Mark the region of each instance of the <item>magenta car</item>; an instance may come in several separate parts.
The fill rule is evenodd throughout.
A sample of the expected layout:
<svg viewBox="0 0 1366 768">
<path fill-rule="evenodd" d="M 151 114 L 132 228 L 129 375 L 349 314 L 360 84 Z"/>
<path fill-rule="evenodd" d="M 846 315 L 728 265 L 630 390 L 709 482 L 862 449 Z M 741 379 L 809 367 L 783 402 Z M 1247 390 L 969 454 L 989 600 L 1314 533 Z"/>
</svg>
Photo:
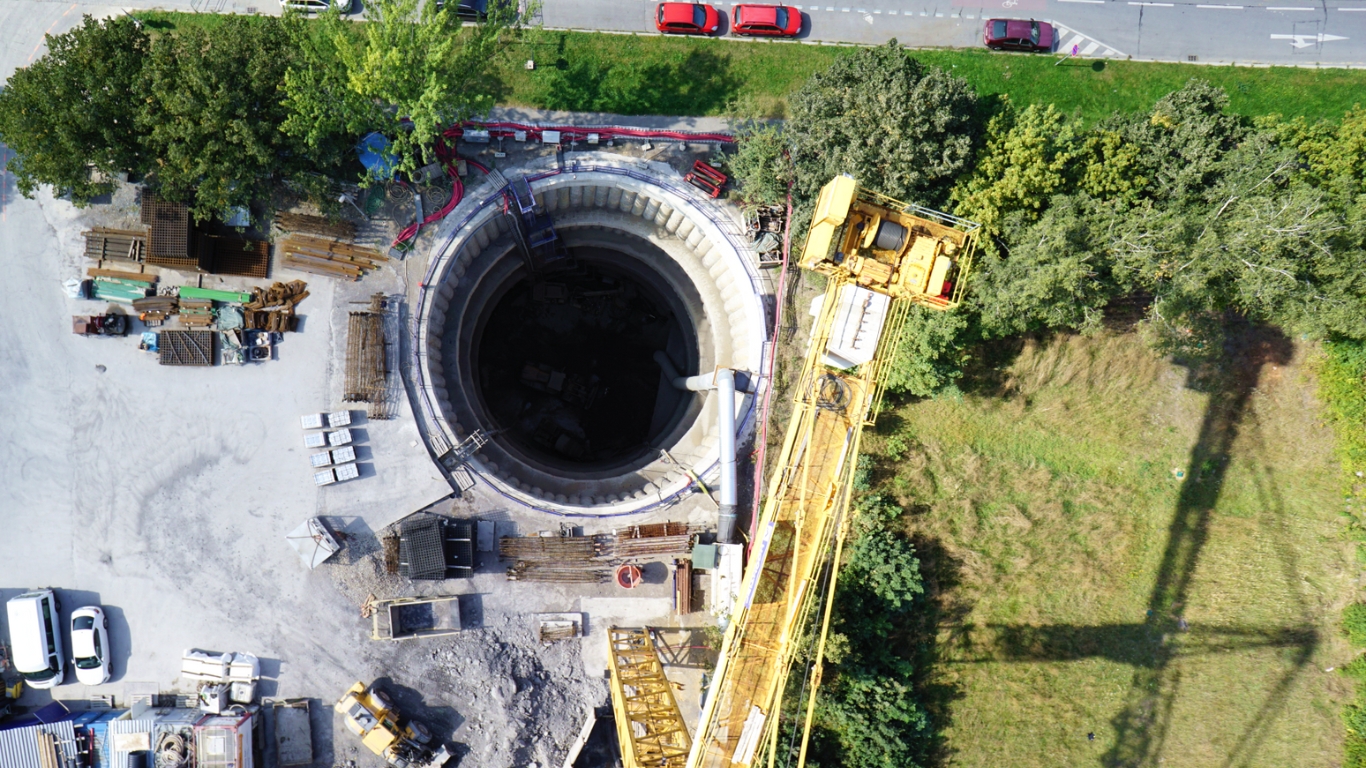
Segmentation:
<svg viewBox="0 0 1366 768">
<path fill-rule="evenodd" d="M 1035 52 L 1051 52 L 1055 41 L 1054 28 L 1049 23 L 1027 20 L 990 19 L 984 24 L 984 44 L 992 50 L 1009 50 Z"/>
</svg>

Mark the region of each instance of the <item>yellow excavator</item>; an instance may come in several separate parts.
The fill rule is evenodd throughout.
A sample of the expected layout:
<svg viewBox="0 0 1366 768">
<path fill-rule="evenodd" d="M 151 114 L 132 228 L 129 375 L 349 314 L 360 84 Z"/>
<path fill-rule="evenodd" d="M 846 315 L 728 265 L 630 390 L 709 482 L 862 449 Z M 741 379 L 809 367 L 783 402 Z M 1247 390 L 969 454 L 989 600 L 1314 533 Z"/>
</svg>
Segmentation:
<svg viewBox="0 0 1366 768">
<path fill-rule="evenodd" d="M 357 681 L 334 706 L 335 711 L 342 715 L 346 728 L 361 739 L 362 743 L 375 754 L 383 758 L 391 768 L 440 768 L 452 757 L 443 743 L 433 749 L 431 732 L 420 722 L 402 718 L 394 708 L 389 698 L 373 684 L 368 687 Z"/>
<path fill-rule="evenodd" d="M 795 707 L 802 735 L 796 766 L 804 767 L 843 546 L 848 528 L 850 499 L 862 431 L 877 415 L 888 365 L 900 341 L 905 319 L 913 304 L 946 311 L 960 304 L 976 246 L 978 224 L 897 200 L 860 187 L 852 177 L 841 176 L 824 185 L 798 266 L 827 276 L 826 292 L 813 305 L 814 322 L 802 371 L 794 389 L 794 407 L 749 550 L 749 559 L 695 732 L 688 732 L 647 631 L 616 629 L 609 631 L 611 690 L 624 768 L 729 768 L 774 763 L 783 698 L 795 656 L 805 643 L 814 643 L 806 698 Z"/>
</svg>

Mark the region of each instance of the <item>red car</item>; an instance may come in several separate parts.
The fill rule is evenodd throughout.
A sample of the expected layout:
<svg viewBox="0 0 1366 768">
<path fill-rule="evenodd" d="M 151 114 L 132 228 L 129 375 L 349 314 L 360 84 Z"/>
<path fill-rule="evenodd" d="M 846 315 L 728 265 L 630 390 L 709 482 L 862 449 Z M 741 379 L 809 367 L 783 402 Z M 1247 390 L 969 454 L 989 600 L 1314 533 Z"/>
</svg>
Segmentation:
<svg viewBox="0 0 1366 768">
<path fill-rule="evenodd" d="M 710 5 L 697 3 L 664 2 L 659 4 L 656 20 L 657 30 L 663 33 L 708 35 L 716 32 L 720 26 L 720 17 L 718 11 Z"/>
<path fill-rule="evenodd" d="M 775 36 L 788 37 L 796 36 L 801 30 L 802 20 L 801 12 L 792 6 L 750 5 L 736 5 L 732 12 L 732 30 L 735 35 Z"/>
<path fill-rule="evenodd" d="M 1011 50 L 1035 52 L 1051 52 L 1055 41 L 1055 35 L 1053 27 L 1049 23 L 1030 20 L 991 19 L 985 23 L 983 43 L 992 50 Z"/>
</svg>

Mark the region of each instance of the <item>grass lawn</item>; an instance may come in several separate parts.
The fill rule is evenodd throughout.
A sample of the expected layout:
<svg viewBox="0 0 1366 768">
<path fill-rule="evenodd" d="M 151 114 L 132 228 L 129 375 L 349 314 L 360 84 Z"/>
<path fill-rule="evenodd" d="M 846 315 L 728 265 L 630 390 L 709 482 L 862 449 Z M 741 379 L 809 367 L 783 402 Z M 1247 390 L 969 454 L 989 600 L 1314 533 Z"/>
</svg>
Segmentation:
<svg viewBox="0 0 1366 768">
<path fill-rule="evenodd" d="M 875 482 L 911 510 L 904 523 L 918 541 L 934 600 L 935 658 L 922 659 L 951 766 L 1333 766 L 1341 764 L 1343 731 L 1339 716 L 1351 683 L 1334 671 L 1354 655 L 1337 629 L 1337 617 L 1353 591 L 1355 569 L 1339 516 L 1341 476 L 1329 430 L 1322 423 L 1303 349 L 1263 332 L 1249 335 L 1223 380 L 1191 387 L 1187 369 L 1157 357 L 1134 335 L 1071 337 L 1026 344 L 1005 370 L 1000 395 L 967 395 L 902 405 L 883 413 L 866 449 L 880 458 Z"/>
<path fill-rule="evenodd" d="M 816 71 L 852 52 L 852 48 L 757 41 L 559 32 L 532 30 L 525 41 L 511 45 L 508 58 L 498 66 L 497 99 L 504 105 L 561 110 L 689 116 L 784 117 L 789 93 Z M 994 53 L 983 50 L 926 49 L 913 52 L 923 62 L 954 70 L 984 96 L 1007 95 L 1017 104 L 1051 103 L 1064 112 L 1093 121 L 1115 112 L 1142 111 L 1193 77 L 1205 78 L 1229 92 L 1233 112 L 1250 116 L 1274 113 L 1335 120 L 1357 103 L 1366 103 L 1366 70 L 1227 67 L 1180 64 L 1078 60 L 1055 66 L 1058 57 Z M 158 32 L 186 25 L 212 26 L 220 22 L 221 15 L 138 10 L 135 15 Z M 538 62 L 535 71 L 524 70 L 527 58 Z"/>
<path fill-rule="evenodd" d="M 540 31 L 531 42 L 514 46 L 512 61 L 503 67 L 501 102 L 516 106 L 629 114 L 728 115 L 747 117 L 782 117 L 785 113 L 787 95 L 814 72 L 851 52 L 852 48 L 760 42 Z M 1233 112 L 1251 116 L 1278 112 L 1288 116 L 1336 119 L 1356 103 L 1366 101 L 1366 70 L 1223 67 L 1163 63 L 1075 61 L 1055 67 L 1056 57 L 1003 54 L 979 50 L 915 50 L 921 61 L 954 70 L 984 95 L 1007 94 L 1016 104 L 1051 103 L 1064 112 L 1094 121 L 1116 111 L 1142 111 L 1195 76 L 1226 88 Z M 522 67 L 527 58 L 536 60 L 538 69 L 528 72 Z"/>
</svg>

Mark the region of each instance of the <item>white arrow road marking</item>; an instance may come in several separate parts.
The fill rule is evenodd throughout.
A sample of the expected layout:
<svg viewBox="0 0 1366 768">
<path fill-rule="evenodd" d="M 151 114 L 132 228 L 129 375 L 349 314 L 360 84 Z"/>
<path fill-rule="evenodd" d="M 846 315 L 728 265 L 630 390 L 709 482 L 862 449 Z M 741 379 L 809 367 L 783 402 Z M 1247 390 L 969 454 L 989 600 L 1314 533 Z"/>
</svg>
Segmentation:
<svg viewBox="0 0 1366 768">
<path fill-rule="evenodd" d="M 1321 43 L 1349 39 L 1346 37 L 1320 33 L 1316 35 L 1296 35 L 1274 34 L 1270 35 L 1270 39 L 1275 40 L 1287 40 L 1291 41 L 1292 46 L 1298 49 L 1308 47 L 1317 43 Z"/>
</svg>

